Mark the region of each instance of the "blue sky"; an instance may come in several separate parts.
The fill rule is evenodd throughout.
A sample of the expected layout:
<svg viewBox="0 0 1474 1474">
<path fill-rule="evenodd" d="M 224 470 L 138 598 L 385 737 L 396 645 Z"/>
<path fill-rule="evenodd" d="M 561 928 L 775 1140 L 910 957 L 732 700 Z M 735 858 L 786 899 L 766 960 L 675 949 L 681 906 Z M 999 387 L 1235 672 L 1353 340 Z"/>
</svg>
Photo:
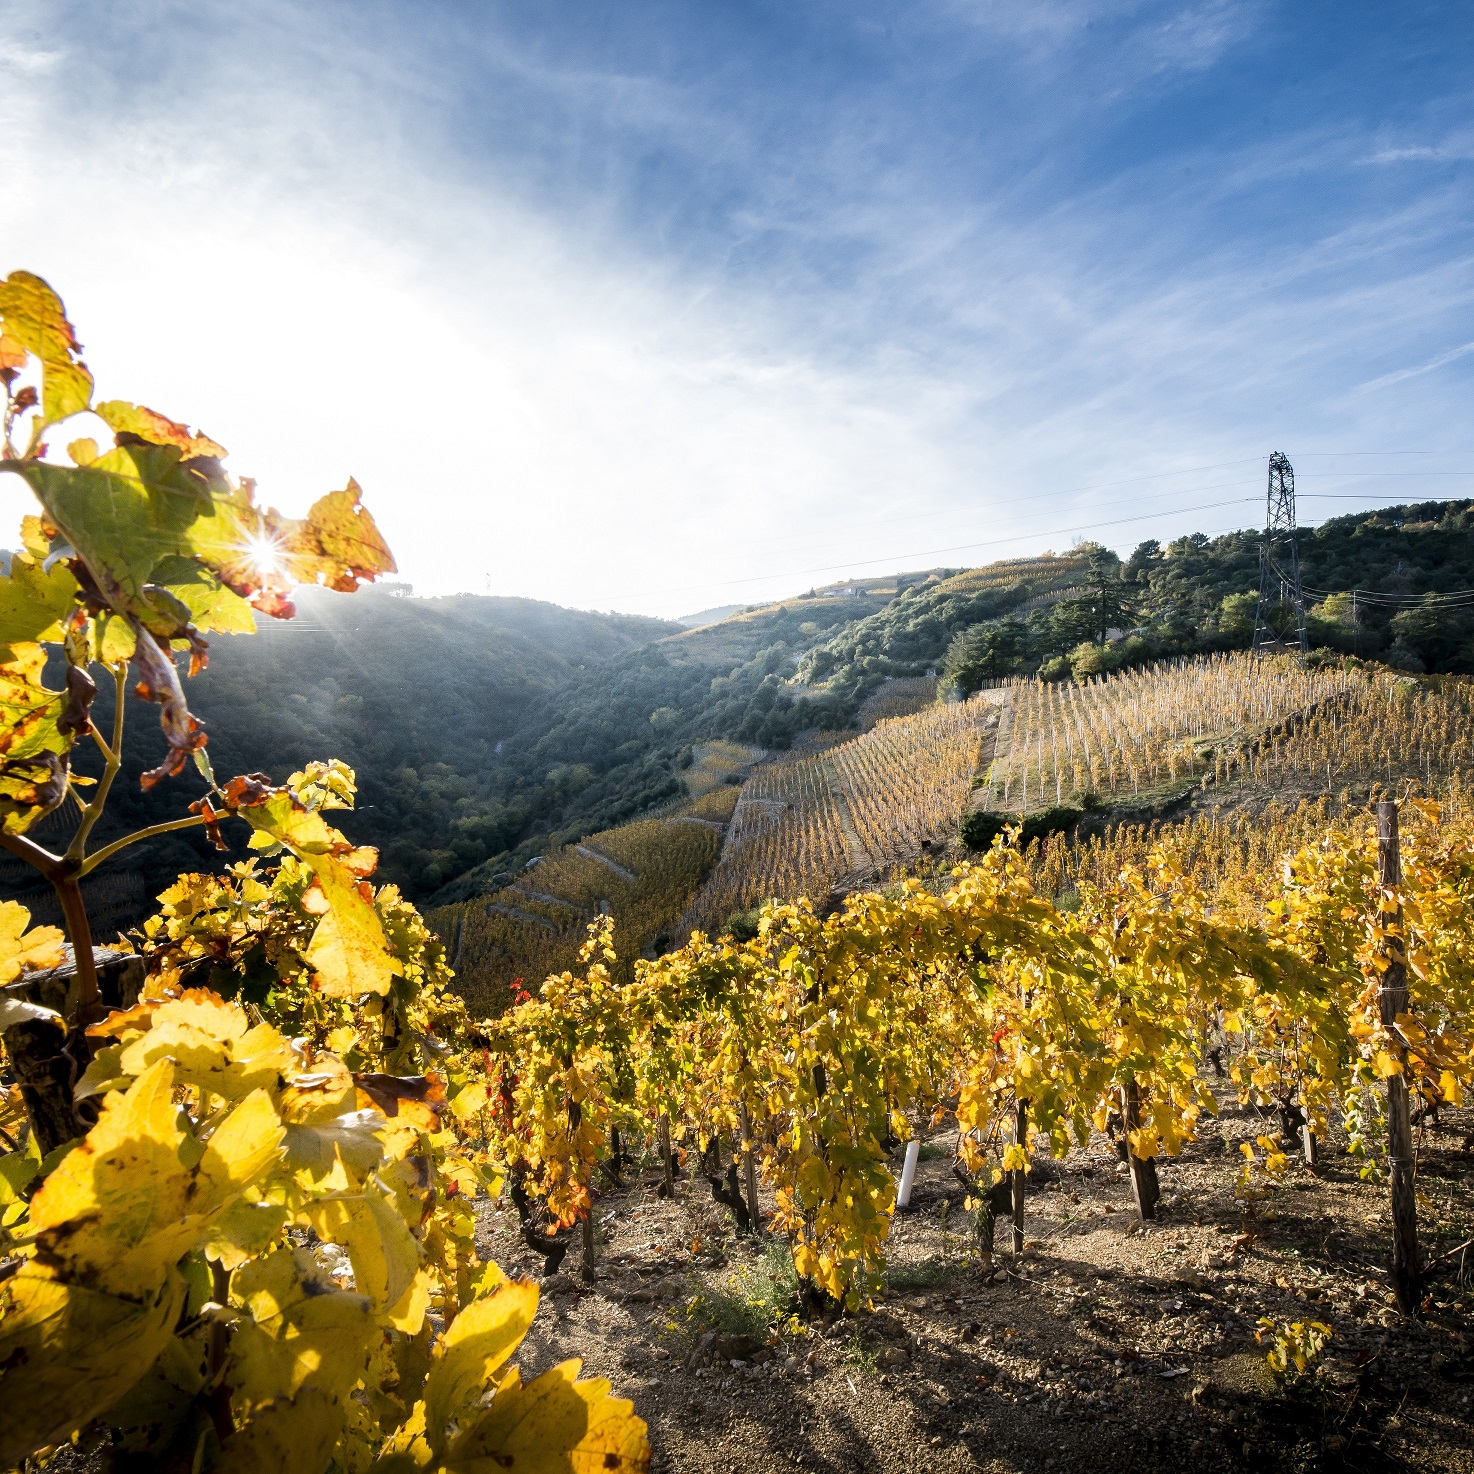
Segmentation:
<svg viewBox="0 0 1474 1474">
<path fill-rule="evenodd" d="M 511 593 L 662 614 L 792 592 L 834 577 L 1021 555 L 1093 535 L 1127 552 L 1140 538 L 1255 524 L 1270 450 L 1294 460 L 1307 523 L 1385 498 L 1474 494 L 1474 369 L 1474 116 L 1468 79 L 1474 12 L 1458 4 L 773 3 L 299 4 L 0 4 L 0 269 L 37 269 L 66 296 L 103 389 L 201 424 L 285 511 L 355 474 L 418 590 Z"/>
</svg>

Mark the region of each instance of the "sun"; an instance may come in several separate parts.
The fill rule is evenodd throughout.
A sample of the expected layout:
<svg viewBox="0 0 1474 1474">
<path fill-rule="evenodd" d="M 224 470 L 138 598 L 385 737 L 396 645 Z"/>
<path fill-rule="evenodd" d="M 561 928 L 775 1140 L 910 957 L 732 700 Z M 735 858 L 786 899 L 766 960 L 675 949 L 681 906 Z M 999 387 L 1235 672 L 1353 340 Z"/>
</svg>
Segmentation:
<svg viewBox="0 0 1474 1474">
<path fill-rule="evenodd" d="M 260 533 L 246 539 L 241 546 L 247 560 L 261 577 L 268 577 L 283 571 L 280 543 L 268 534 Z"/>
</svg>

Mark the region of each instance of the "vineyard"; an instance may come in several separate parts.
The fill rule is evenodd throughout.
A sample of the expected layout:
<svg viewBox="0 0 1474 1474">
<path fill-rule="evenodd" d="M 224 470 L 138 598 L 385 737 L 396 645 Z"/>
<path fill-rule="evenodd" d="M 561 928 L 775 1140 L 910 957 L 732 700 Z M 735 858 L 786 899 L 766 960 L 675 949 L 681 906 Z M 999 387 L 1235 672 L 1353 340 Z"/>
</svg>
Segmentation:
<svg viewBox="0 0 1474 1474">
<path fill-rule="evenodd" d="M 854 722 L 863 731 L 868 731 L 880 721 L 913 715 L 923 710 L 936 700 L 938 683 L 935 677 L 890 678 L 859 706 Z"/>
<path fill-rule="evenodd" d="M 1471 700 L 1468 684 L 1453 679 L 1429 688 L 1385 672 L 1333 666 L 1309 670 L 1286 658 L 1268 660 L 1236 652 L 1091 679 L 1082 684 L 1029 681 L 1013 683 L 989 783 L 989 807 L 1021 814 L 1094 794 L 1104 799 L 1136 801 L 1180 793 L 1195 783 L 1276 785 L 1318 777 L 1326 790 L 1413 775 L 1425 781 L 1468 767 L 1472 753 L 1467 721 Z"/>
<path fill-rule="evenodd" d="M 1117 1428 L 1126 1420 L 1055 1351 L 1028 1370 L 1018 1356 L 1019 1304 L 1068 1263 L 1084 1210 L 1067 1170 L 1130 1196 L 1130 1239 L 1203 1226 L 1168 1178 L 1236 1118 L 1223 1249 L 1202 1255 L 1239 1287 L 1251 1262 L 1285 1295 L 1252 1332 L 1262 1399 L 1315 1434 L 1297 1469 L 1348 1450 L 1380 1396 L 1388 1436 L 1436 1399 L 1444 1447 L 1467 1447 L 1467 1402 L 1426 1383 L 1466 1376 L 1469 1234 L 1466 1099 L 1474 1080 L 1474 842 L 1466 685 L 1221 658 L 1072 688 L 1018 687 L 883 720 L 861 735 L 762 764 L 741 790 L 719 783 L 671 811 L 555 849 L 490 898 L 423 919 L 335 824 L 356 803 L 357 775 L 339 760 L 312 761 L 278 785 L 257 772 L 218 780 L 183 684 L 208 661 L 209 636 L 291 616 L 294 583 L 354 592 L 396 566 L 352 482 L 293 519 L 259 508 L 214 441 L 141 405 L 100 403 L 59 299 L 41 279 L 19 271 L 0 283 L 3 470 L 22 477 L 39 504 L 0 577 L 0 848 L 51 888 L 67 933 L 0 901 L 0 1466 L 202 1474 L 641 1474 L 653 1465 L 646 1421 L 563 1350 L 572 1318 L 488 1257 L 492 1226 L 562 1304 L 611 1300 L 613 1195 L 690 1208 L 698 1181 L 744 1239 L 768 1244 L 765 1280 L 687 1281 L 677 1293 L 623 1281 L 616 1326 L 616 1378 L 651 1351 L 641 1395 L 669 1402 L 664 1381 L 762 1391 L 766 1470 L 801 1455 L 776 1409 L 788 1387 L 802 1440 L 815 1378 L 850 1337 L 837 1421 L 853 1427 L 866 1377 L 929 1412 L 899 1463 L 974 1469 L 996 1444 L 994 1398 L 1033 1407 L 1043 1433 L 1007 1454 L 1030 1467 L 1055 1457 L 1067 1399 Z M 1086 789 L 1120 797 L 1212 782 L 1283 795 L 1278 805 L 1019 848 L 1009 833 L 965 863 L 946 847 L 994 739 L 993 785 L 1022 811 Z M 1099 1295 L 1062 1292 L 1049 1320 L 1121 1377 L 1181 1384 L 1134 1446 L 1185 1457 L 1236 1447 L 1250 1470 L 1269 1466 L 1202 1362 L 1145 1358 Z M 133 844 L 187 828 L 247 857 L 178 878 L 124 949 L 94 949 L 85 880 Z M 994 1295 L 988 1326 L 958 1318 L 945 1350 L 881 1318 L 924 1141 L 955 1193 L 932 1188 L 949 1316 Z M 92 835 L 123 768 L 123 731 L 145 702 L 158 708 L 159 765 L 136 778 L 147 789 L 194 769 L 204 792 L 175 816 L 97 847 Z M 1355 1316 L 1329 1267 L 1296 1299 L 1305 1254 L 1340 1269 L 1330 1227 L 1289 1245 L 1290 1194 L 1361 1189 L 1360 1294 L 1382 1284 L 1380 1320 Z M 727 1265 L 724 1229 L 671 1219 L 656 1241 L 661 1281 Z M 1205 1334 L 1215 1300 L 1205 1271 L 1183 1266 L 1132 1291 L 1155 1322 L 1187 1312 Z M 93 408 L 114 442 L 69 441 L 69 465 L 43 459 L 51 428 Z M 889 870 L 928 850 L 927 875 L 835 896 L 840 883 Z M 1441 1349 L 1400 1363 L 1401 1402 L 1386 1394 L 1398 1328 Z M 710 1408 L 693 1394 L 665 1419 L 667 1449 Z M 749 937 L 713 936 L 713 920 L 760 903 Z M 107 732 L 91 721 L 97 673 L 117 694 Z M 745 1465 L 719 1437 L 694 1456 L 721 1470 Z M 1220 1323 L 1242 1350 L 1250 1330 L 1238 1301 Z M 1052 1238 L 1026 1235 L 1053 1183 Z M 862 1431 L 872 1449 L 895 1423 L 877 1413 Z M 707 934 L 663 935 L 680 910 Z M 1357 1356 L 1322 1380 L 1341 1337 Z"/>
<path fill-rule="evenodd" d="M 534 987 L 542 978 L 574 966 L 590 920 L 601 913 L 613 916 L 628 957 L 617 974 L 627 981 L 633 960 L 651 947 L 670 945 L 671 920 L 682 913 L 717 860 L 725 827 L 739 796 L 735 786 L 711 788 L 667 817 L 646 820 L 605 831 L 553 851 L 512 883 L 491 895 L 433 911 L 426 918 L 444 939 L 461 994 L 476 1013 L 503 1012 L 517 988 Z"/>
<path fill-rule="evenodd" d="M 675 929 L 678 935 L 718 927 L 727 917 L 774 897 L 826 896 L 844 877 L 878 873 L 916 856 L 924 846 L 950 837 L 967 802 L 987 734 L 996 721 L 997 707 L 990 692 L 964 703 L 930 707 L 912 716 L 883 719 L 865 734 L 820 750 L 792 754 L 761 765 L 743 787 L 718 867 Z"/>
</svg>

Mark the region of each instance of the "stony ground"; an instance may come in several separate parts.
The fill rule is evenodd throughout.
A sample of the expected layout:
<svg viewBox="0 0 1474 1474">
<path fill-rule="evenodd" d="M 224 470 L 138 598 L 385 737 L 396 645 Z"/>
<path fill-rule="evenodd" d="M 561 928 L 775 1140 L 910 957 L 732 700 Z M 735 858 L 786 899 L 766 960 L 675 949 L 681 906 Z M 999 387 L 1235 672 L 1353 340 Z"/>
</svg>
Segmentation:
<svg viewBox="0 0 1474 1474">
<path fill-rule="evenodd" d="M 1164 1166 L 1159 1224 L 1137 1224 L 1125 1176 L 1108 1145 L 1035 1171 L 1022 1255 L 998 1254 L 987 1267 L 974 1250 L 946 1135 L 929 1141 L 910 1211 L 895 1223 L 885 1292 L 873 1311 L 819 1325 L 782 1317 L 786 1245 L 737 1240 L 703 1180 L 682 1181 L 673 1200 L 658 1197 L 659 1171 L 631 1169 L 599 1199 L 600 1263 L 592 1285 L 579 1281 L 575 1248 L 566 1271 L 544 1282 L 544 1299 L 522 1355 L 524 1375 L 575 1354 L 635 1403 L 650 1425 L 655 1470 L 859 1474 L 863 1471 L 1057 1471 L 1211 1463 L 1216 1469 L 1474 1470 L 1474 1365 L 1468 1319 L 1474 1304 L 1474 1252 L 1448 1262 L 1432 1285 L 1422 1321 L 1400 1318 L 1387 1291 L 1386 1190 L 1360 1180 L 1356 1163 L 1332 1143 L 1314 1172 L 1297 1163 L 1282 1186 L 1251 1202 L 1234 1199 L 1238 1144 L 1272 1128 L 1255 1113 L 1228 1106 L 1178 1162 Z M 1438 1253 L 1474 1233 L 1474 1121 L 1448 1119 L 1423 1140 L 1419 1181 L 1425 1252 Z M 1288 1391 L 1274 1382 L 1254 1334 L 1260 1319 L 1326 1322 L 1334 1334 L 1316 1373 Z M 511 1207 L 484 1204 L 482 1248 L 510 1270 L 536 1273 L 542 1260 L 521 1247 Z"/>
</svg>

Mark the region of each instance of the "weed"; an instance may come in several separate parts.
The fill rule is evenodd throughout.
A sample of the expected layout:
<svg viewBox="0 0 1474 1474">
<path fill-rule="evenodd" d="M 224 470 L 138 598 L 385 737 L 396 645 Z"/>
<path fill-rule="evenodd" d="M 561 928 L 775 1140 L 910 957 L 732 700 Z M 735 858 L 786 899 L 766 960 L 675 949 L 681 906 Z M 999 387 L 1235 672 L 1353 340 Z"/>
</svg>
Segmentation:
<svg viewBox="0 0 1474 1474">
<path fill-rule="evenodd" d="M 1271 1348 L 1266 1358 L 1271 1372 L 1281 1382 L 1293 1384 L 1305 1377 L 1320 1358 L 1333 1333 L 1331 1326 L 1317 1321 L 1288 1323 L 1281 1326 L 1265 1316 L 1258 1320 L 1257 1340 L 1261 1345 L 1268 1339 Z"/>
<path fill-rule="evenodd" d="M 787 1241 L 770 1241 L 755 1264 L 739 1266 L 720 1287 L 703 1289 L 687 1300 L 686 1318 L 693 1327 L 765 1339 L 776 1330 L 793 1329 L 796 1324 L 793 1309 L 799 1286 Z"/>
<path fill-rule="evenodd" d="M 878 1372 L 877 1353 L 867 1345 L 860 1333 L 856 1332 L 845 1345 L 841 1357 L 846 1363 L 865 1375 L 872 1376 Z"/>
</svg>

